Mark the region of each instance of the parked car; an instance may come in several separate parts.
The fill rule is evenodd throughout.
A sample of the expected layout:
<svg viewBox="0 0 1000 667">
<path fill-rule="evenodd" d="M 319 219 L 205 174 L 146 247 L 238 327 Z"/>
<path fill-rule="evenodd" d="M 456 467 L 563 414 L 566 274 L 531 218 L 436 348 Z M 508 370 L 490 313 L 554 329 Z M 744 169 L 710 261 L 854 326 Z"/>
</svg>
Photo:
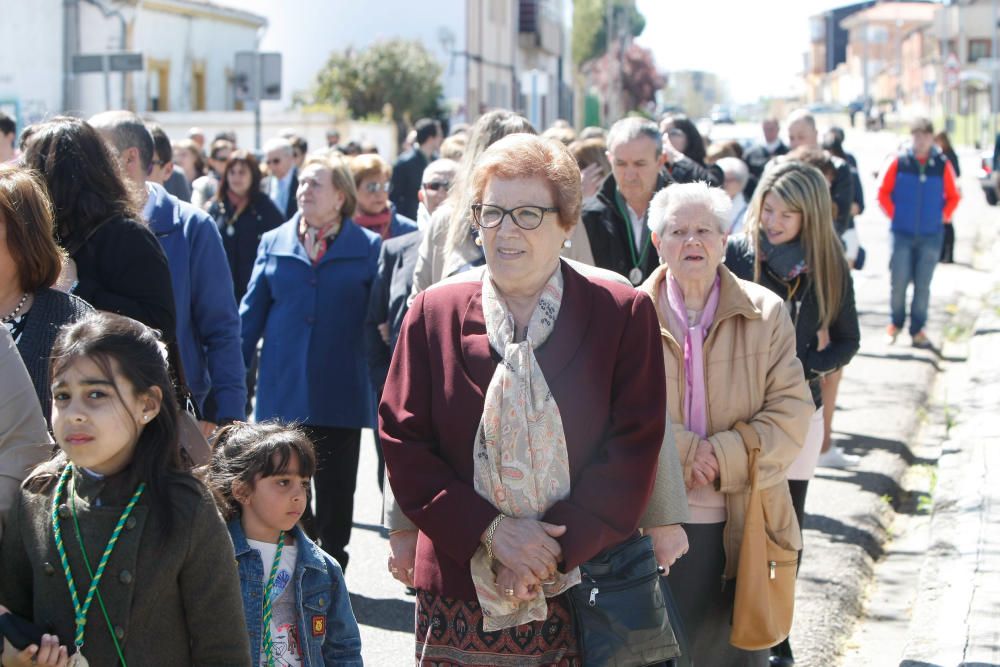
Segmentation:
<svg viewBox="0 0 1000 667">
<path fill-rule="evenodd" d="M 733 124 L 734 122 L 730 111 L 727 107 L 717 106 L 712 109 L 710 116 L 710 120 L 715 124 Z"/>
</svg>

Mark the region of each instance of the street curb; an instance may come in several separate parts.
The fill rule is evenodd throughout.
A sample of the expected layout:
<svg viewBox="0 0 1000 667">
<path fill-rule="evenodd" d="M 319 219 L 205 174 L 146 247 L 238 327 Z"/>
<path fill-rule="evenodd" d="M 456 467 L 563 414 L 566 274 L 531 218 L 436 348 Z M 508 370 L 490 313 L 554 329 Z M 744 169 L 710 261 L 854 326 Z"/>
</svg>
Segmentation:
<svg viewBox="0 0 1000 667">
<path fill-rule="evenodd" d="M 958 424 L 950 432 L 938 465 L 938 480 L 929 532 L 929 549 L 920 568 L 919 586 L 920 594 L 915 605 L 901 667 L 917 667 L 929 665 L 995 664 L 1000 660 L 1000 626 L 996 621 L 996 609 L 1000 601 L 1000 585 L 995 574 L 996 563 L 987 563 L 1000 544 L 996 525 L 1000 520 L 1000 497 L 993 474 L 1000 469 L 1000 419 L 995 408 L 1000 404 L 1000 357 L 995 353 L 1000 342 L 1000 267 L 993 260 L 1000 251 L 1000 240 L 995 229 L 986 231 L 992 241 L 981 255 L 985 265 L 994 267 L 989 279 L 991 287 L 980 301 L 970 340 L 968 362 L 949 379 L 949 390 L 963 405 Z"/>
</svg>

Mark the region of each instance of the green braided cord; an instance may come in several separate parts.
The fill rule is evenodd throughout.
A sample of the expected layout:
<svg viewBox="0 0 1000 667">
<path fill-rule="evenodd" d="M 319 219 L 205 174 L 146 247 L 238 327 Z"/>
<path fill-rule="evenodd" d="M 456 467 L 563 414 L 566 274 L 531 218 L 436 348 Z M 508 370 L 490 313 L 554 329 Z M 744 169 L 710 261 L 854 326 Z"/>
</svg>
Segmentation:
<svg viewBox="0 0 1000 667">
<path fill-rule="evenodd" d="M 138 501 L 145 488 L 145 483 L 141 483 L 124 510 L 115 528 L 99 563 L 96 573 L 92 575 L 87 595 L 81 607 L 65 549 L 58 513 L 59 502 L 66 484 L 72 473 L 72 464 L 68 463 L 60 477 L 53 500 L 53 525 L 54 537 L 57 549 L 74 605 L 76 627 L 75 644 L 78 652 L 83 647 L 86 621 L 86 617 L 111 554 L 127 519 Z M 81 537 L 80 543 L 86 563 L 86 556 Z M 74 521 L 75 519 L 75 499 L 74 502 Z"/>
<path fill-rule="evenodd" d="M 82 537 L 82 532 L 79 526 L 75 502 L 75 482 L 73 492 L 70 496 L 71 502 L 72 517 L 74 524 L 75 533 L 88 574 L 94 580 L 94 574 L 91 568 Z M 128 667 L 124 657 L 122 649 L 115 635 L 109 615 L 104 604 L 102 596 L 98 588 L 96 592 L 96 597 L 110 635 L 121 663 L 122 667 Z"/>
<path fill-rule="evenodd" d="M 273 640 L 271 634 L 272 602 L 271 597 L 277 573 L 279 568 L 285 535 L 283 530 L 279 534 L 275 556 L 272 565 L 269 578 L 264 590 L 263 613 L 263 640 L 265 656 L 265 664 L 269 667 L 273 664 Z"/>
<path fill-rule="evenodd" d="M 75 584 L 72 575 L 62 537 L 58 514 L 59 502 L 67 481 L 70 477 L 73 464 L 67 464 L 57 483 L 52 505 L 52 519 L 55 543 L 62 567 L 64 571 L 74 607 L 76 632 L 75 637 L 75 643 L 78 648 L 83 645 L 85 614 L 81 615 L 81 609 Z"/>
</svg>

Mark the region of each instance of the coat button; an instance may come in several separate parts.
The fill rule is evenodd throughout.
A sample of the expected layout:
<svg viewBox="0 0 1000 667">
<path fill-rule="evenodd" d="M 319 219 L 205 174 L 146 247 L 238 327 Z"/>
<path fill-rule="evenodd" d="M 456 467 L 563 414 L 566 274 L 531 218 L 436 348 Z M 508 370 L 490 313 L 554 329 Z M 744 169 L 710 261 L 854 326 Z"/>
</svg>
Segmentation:
<svg viewBox="0 0 1000 667">
<path fill-rule="evenodd" d="M 306 317 L 306 323 L 310 325 L 314 324 L 316 319 L 315 317 L 310 315 Z"/>
<path fill-rule="evenodd" d="M 317 286 L 318 282 L 316 278 L 317 277 L 313 277 L 309 279 L 309 285 L 314 287 Z"/>
<path fill-rule="evenodd" d="M 123 584 L 128 585 L 132 583 L 133 577 L 131 573 L 127 570 L 121 570 L 119 577 L 119 581 Z"/>
<path fill-rule="evenodd" d="M 58 514 L 60 518 L 65 519 L 70 518 L 70 510 L 66 504 L 61 504 L 58 509 Z"/>
<path fill-rule="evenodd" d="M 120 640 L 124 639 L 125 635 L 125 630 L 120 626 L 115 626 L 114 632 L 116 639 Z"/>
<path fill-rule="evenodd" d="M 51 576 L 55 573 L 55 569 L 50 562 L 44 562 L 42 568 L 45 575 Z"/>
<path fill-rule="evenodd" d="M 319 597 L 318 603 L 321 607 L 324 606 L 325 606 L 325 599 L 321 597 L 320 599 Z"/>
<path fill-rule="evenodd" d="M 137 519 L 133 516 L 129 516 L 125 524 L 125 529 L 130 530 L 134 529 L 137 523 Z"/>
</svg>

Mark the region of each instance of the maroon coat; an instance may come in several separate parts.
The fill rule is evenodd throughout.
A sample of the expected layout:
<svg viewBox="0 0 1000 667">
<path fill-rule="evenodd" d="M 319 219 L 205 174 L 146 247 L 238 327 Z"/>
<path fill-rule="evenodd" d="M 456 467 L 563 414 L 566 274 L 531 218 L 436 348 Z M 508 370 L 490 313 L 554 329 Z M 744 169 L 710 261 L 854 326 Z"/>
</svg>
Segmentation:
<svg viewBox="0 0 1000 667">
<path fill-rule="evenodd" d="M 570 497 L 553 505 L 542 520 L 568 526 L 561 543 L 566 571 L 633 535 L 651 494 L 665 426 L 665 385 L 658 319 L 648 296 L 618 283 L 586 279 L 563 262 L 564 295 L 553 333 L 535 353 L 560 410 L 566 435 L 572 490 Z M 499 358 L 489 347 L 481 302 L 481 282 L 471 282 L 437 287 L 419 294 L 406 317 L 389 371 L 379 412 L 382 442 L 389 479 L 399 507 L 419 528 L 415 578 L 416 586 L 449 598 L 476 600 L 469 562 L 498 509 L 475 492 L 473 478 L 473 442 L 484 407 L 484 396 Z"/>
</svg>

